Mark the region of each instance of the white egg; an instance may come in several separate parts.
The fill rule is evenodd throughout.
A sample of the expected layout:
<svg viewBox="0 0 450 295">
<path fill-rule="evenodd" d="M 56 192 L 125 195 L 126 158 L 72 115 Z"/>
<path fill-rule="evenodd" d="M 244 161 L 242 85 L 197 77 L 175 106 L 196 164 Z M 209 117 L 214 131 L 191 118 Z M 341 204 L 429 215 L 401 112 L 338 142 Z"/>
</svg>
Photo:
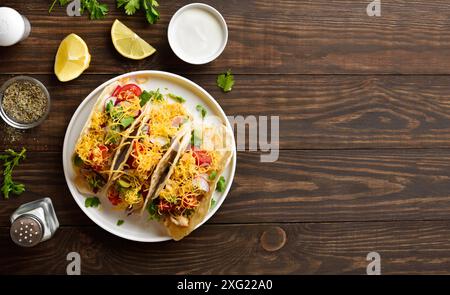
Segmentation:
<svg viewBox="0 0 450 295">
<path fill-rule="evenodd" d="M 10 46 L 15 44 L 19 42 L 29 36 L 30 30 L 30 26 L 29 21 L 15 10 L 11 8 L 7 7 L 0 7 L 0 46 Z"/>
</svg>

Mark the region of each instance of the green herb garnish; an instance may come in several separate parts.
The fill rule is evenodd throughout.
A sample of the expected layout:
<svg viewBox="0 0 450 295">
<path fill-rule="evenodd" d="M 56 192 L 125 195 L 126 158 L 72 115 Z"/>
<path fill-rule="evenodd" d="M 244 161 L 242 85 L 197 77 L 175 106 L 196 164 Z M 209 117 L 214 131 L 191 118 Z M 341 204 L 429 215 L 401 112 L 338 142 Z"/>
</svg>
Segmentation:
<svg viewBox="0 0 450 295">
<path fill-rule="evenodd" d="M 85 8 L 88 11 L 90 15 L 90 19 L 100 19 L 105 17 L 108 12 L 108 6 L 105 4 L 101 4 L 96 0 L 81 0 L 82 5 L 81 6 L 81 13 L 83 13 Z"/>
<path fill-rule="evenodd" d="M 158 208 L 156 203 L 151 201 L 147 208 L 147 210 L 149 214 L 149 219 L 152 220 L 160 220 L 160 215 L 158 213 Z"/>
<path fill-rule="evenodd" d="M 172 99 L 180 103 L 183 103 L 187 101 L 182 97 L 171 93 L 170 93 L 167 95 Z"/>
<path fill-rule="evenodd" d="M 109 113 L 110 113 L 112 109 L 114 106 L 113 102 L 111 100 L 109 101 L 108 102 L 106 106 L 106 112 Z"/>
<path fill-rule="evenodd" d="M 91 207 L 95 208 L 99 206 L 100 202 L 101 201 L 97 198 L 99 197 L 89 197 L 85 199 L 85 206 L 86 208 Z"/>
<path fill-rule="evenodd" d="M 191 134 L 190 144 L 193 146 L 198 147 L 200 147 L 202 142 L 202 140 L 201 136 L 198 135 L 198 131 L 194 130 L 193 130 Z"/>
<path fill-rule="evenodd" d="M 90 19 L 100 19 L 105 17 L 108 12 L 108 7 L 106 4 L 102 4 L 100 3 L 96 0 L 80 0 L 80 12 L 82 15 L 86 9 L 88 11 L 90 15 Z M 56 2 L 59 2 L 60 6 L 65 6 L 73 1 L 74 0 L 55 0 L 52 4 L 49 9 L 49 13 L 51 12 Z"/>
<path fill-rule="evenodd" d="M 146 18 L 148 23 L 153 24 L 159 20 L 160 16 L 159 12 L 156 10 L 159 5 L 156 0 L 117 0 L 117 7 L 119 8 L 123 6 L 126 14 L 128 15 L 132 15 L 136 13 L 136 11 L 142 8 L 144 9 Z"/>
<path fill-rule="evenodd" d="M 217 184 L 216 189 L 219 192 L 223 192 L 225 189 L 226 184 L 225 182 L 225 178 L 222 176 L 220 176 L 220 177 Z"/>
<path fill-rule="evenodd" d="M 124 220 L 118 220 L 117 222 L 117 226 L 121 226 L 124 222 Z"/>
<path fill-rule="evenodd" d="M 3 161 L 3 183 L 1 189 L 4 199 L 9 199 L 10 193 L 17 195 L 19 195 L 25 191 L 25 187 L 23 184 L 14 182 L 12 178 L 12 173 L 14 168 L 19 165 L 20 160 L 24 160 L 26 157 L 26 149 L 22 148 L 21 152 L 18 153 L 11 149 L 6 150 L 4 155 L 0 155 L 0 160 Z"/>
<path fill-rule="evenodd" d="M 216 200 L 212 198 L 211 197 L 210 209 L 214 208 L 216 204 Z"/>
<path fill-rule="evenodd" d="M 159 88 L 155 91 L 151 91 L 149 92 L 151 96 L 152 101 L 163 101 L 164 99 L 163 95 L 160 92 Z"/>
<path fill-rule="evenodd" d="M 201 117 L 204 118 L 205 118 L 205 117 L 207 113 L 206 109 L 201 105 L 199 103 L 196 107 L 196 110 L 200 112 L 201 113 Z"/>
<path fill-rule="evenodd" d="M 227 92 L 231 91 L 234 84 L 234 76 L 231 71 L 232 70 L 228 70 L 226 73 L 222 73 L 218 75 L 217 80 L 217 86 L 222 89 L 223 92 Z"/>
<path fill-rule="evenodd" d="M 214 170 L 214 172 L 213 170 L 209 176 L 209 180 L 214 180 L 215 179 L 217 175 L 217 171 Z"/>
<path fill-rule="evenodd" d="M 151 98 L 151 94 L 145 90 L 141 93 L 140 98 L 140 106 L 143 107 Z"/>
<path fill-rule="evenodd" d="M 91 188 L 94 190 L 101 188 L 105 183 L 103 179 L 104 178 L 102 178 L 96 174 L 95 174 L 91 176 L 87 176 L 87 181 Z"/>
<path fill-rule="evenodd" d="M 120 134 L 120 128 L 118 125 L 115 125 L 111 126 L 109 131 L 108 132 L 106 137 L 105 142 L 106 145 L 111 143 L 114 144 L 118 144 L 121 137 Z"/>
<path fill-rule="evenodd" d="M 79 167 L 83 165 L 84 163 L 82 159 L 76 154 L 73 159 L 73 162 L 75 166 Z"/>
<path fill-rule="evenodd" d="M 135 120 L 134 117 L 129 116 L 131 117 L 126 117 L 122 119 L 121 119 L 120 123 L 124 129 L 125 128 L 126 128 L 131 125 L 134 121 Z"/>
</svg>

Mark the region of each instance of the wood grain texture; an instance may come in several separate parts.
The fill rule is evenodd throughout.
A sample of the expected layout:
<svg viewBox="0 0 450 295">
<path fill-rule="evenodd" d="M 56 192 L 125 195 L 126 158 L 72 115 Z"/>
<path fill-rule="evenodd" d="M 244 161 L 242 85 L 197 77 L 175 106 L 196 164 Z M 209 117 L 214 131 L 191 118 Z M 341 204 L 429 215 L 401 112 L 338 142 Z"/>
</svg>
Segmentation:
<svg viewBox="0 0 450 295">
<path fill-rule="evenodd" d="M 373 222 L 351 223 L 228 225 L 206 225 L 180 242 L 148 243 L 138 243 L 117 238 L 97 227 L 62 227 L 54 238 L 30 249 L 16 247 L 9 239 L 9 232 L 7 228 L 0 228 L 0 248 L 2 249 L 0 274 L 65 274 L 67 264 L 66 255 L 73 250 L 81 254 L 81 274 L 332 274 L 336 273 L 349 274 L 366 274 L 367 261 L 366 257 L 369 252 L 376 251 L 381 255 L 381 274 L 410 274 L 415 273 L 438 274 L 448 273 L 450 265 L 450 222 Z M 282 233 L 286 234 L 284 244 L 279 249 L 267 251 L 269 240 L 273 243 L 280 243 Z"/>
<path fill-rule="evenodd" d="M 450 254 L 450 103 L 450 37 L 448 33 L 450 8 L 446 0 L 402 0 L 382 1 L 382 17 L 367 17 L 365 9 L 370 0 L 328 0 L 306 1 L 282 0 L 275 3 L 260 0 L 238 1 L 205 0 L 224 14 L 229 28 L 229 41 L 226 49 L 217 61 L 201 66 L 191 66 L 180 61 L 171 51 L 166 36 L 170 16 L 181 6 L 192 1 L 160 0 L 161 22 L 152 26 L 146 24 L 143 15 L 127 16 L 109 0 L 110 13 L 105 20 L 89 21 L 87 16 L 70 18 L 60 6 L 48 15 L 50 1 L 2 0 L 1 5 L 15 8 L 28 17 L 32 25 L 32 34 L 27 40 L 13 47 L 0 48 L 0 84 L 10 77 L 21 73 L 38 78 L 48 87 L 52 97 L 52 112 L 42 126 L 29 131 L 17 131 L 0 122 L 0 149 L 27 147 L 28 159 L 15 170 L 15 179 L 25 184 L 28 192 L 8 200 L 0 199 L 0 274 L 65 274 L 67 252 L 78 251 L 82 258 L 82 274 L 365 274 L 367 252 L 376 251 L 381 254 L 383 274 L 449 273 Z M 65 183 L 62 167 L 61 152 L 64 134 L 72 114 L 84 98 L 101 83 L 119 74 L 144 69 L 164 70 L 184 75 L 211 92 L 229 116 L 280 116 L 279 159 L 276 163 L 260 163 L 260 152 L 239 152 L 236 175 L 231 191 L 220 210 L 205 225 L 181 242 L 170 242 L 154 244 L 130 242 L 111 235 L 97 226 L 78 208 Z M 21 204 L 44 196 L 51 196 L 62 227 L 54 238 L 32 249 L 17 248 L 9 238 L 9 215 Z M 89 68 L 79 79 L 61 84 L 53 74 L 54 55 L 60 42 L 68 33 L 78 33 L 87 43 L 93 58 Z M 120 56 L 111 45 L 110 26 L 117 17 L 157 48 L 156 54 L 142 61 L 131 61 Z M 236 74 L 236 84 L 232 93 L 224 94 L 214 85 L 217 74 L 229 68 Z"/>
<path fill-rule="evenodd" d="M 392 150 L 361 150 L 357 151 L 281 151 L 280 158 L 276 163 L 260 163 L 260 153 L 238 153 L 238 166 L 231 191 L 222 206 L 209 223 L 303 222 L 326 222 L 410 220 L 449 220 L 450 196 L 450 150 L 410 150 L 406 151 Z M 66 187 L 62 169 L 60 153 L 46 153 L 38 152 L 29 154 L 29 158 L 16 171 L 16 179 L 26 184 L 28 192 L 19 197 L 8 200 L 0 200 L 0 226 L 9 225 L 8 217 L 19 204 L 33 200 L 43 195 L 52 197 L 62 225 L 93 225 L 76 204 Z"/>
<path fill-rule="evenodd" d="M 92 54 L 92 63 L 87 73 L 121 73 L 139 69 L 159 69 L 182 73 L 216 73 L 230 67 L 237 73 L 283 73 L 328 74 L 357 73 L 450 74 L 450 37 L 448 33 L 450 8 L 446 0 L 418 1 L 393 0 L 382 3 L 382 17 L 368 17 L 365 10 L 369 1 L 341 0 L 327 0 L 307 1 L 283 0 L 275 3 L 260 0 L 244 1 L 234 0 L 228 1 L 214 0 L 204 1 L 220 10 L 229 25 L 229 41 L 226 50 L 216 62 L 201 67 L 184 64 L 171 52 L 166 36 L 170 16 L 179 8 L 191 1 L 167 0 L 160 4 L 161 20 L 156 26 L 146 25 L 143 15 L 127 16 L 114 5 L 115 1 L 109 0 L 110 13 L 105 20 L 89 21 L 87 17 L 67 17 L 64 8 L 56 7 L 52 13 L 48 14 L 49 1 L 3 0 L 2 5 L 17 8 L 30 19 L 33 29 L 30 39 L 14 47 L 0 49 L 0 62 L 5 73 L 51 73 L 54 57 L 59 43 L 68 33 L 76 33 L 86 40 Z M 110 26 L 117 17 L 156 47 L 158 51 L 153 57 L 136 62 L 120 57 L 113 47 L 109 38 Z"/>
<path fill-rule="evenodd" d="M 274 139 L 274 144 L 278 142 L 280 149 L 336 149 L 379 148 L 450 148 L 450 105 L 448 101 L 448 94 L 450 90 L 450 76 L 337 76 L 269 75 L 237 75 L 235 89 L 230 93 L 224 94 L 217 88 L 214 75 L 188 75 L 187 77 L 203 87 L 215 97 L 228 116 L 279 116 L 280 123 L 279 140 Z M 52 109 L 49 117 L 40 127 L 27 131 L 15 131 L 0 121 L 0 133 L 6 134 L 0 138 L 0 146 L 13 147 L 20 143 L 33 151 L 60 151 L 67 126 L 74 112 L 83 99 L 100 84 L 115 76 L 113 75 L 88 75 L 64 84 L 57 81 L 53 75 L 32 75 L 47 85 L 52 97 Z M 0 75 L 0 83 L 6 81 L 11 75 Z"/>
</svg>

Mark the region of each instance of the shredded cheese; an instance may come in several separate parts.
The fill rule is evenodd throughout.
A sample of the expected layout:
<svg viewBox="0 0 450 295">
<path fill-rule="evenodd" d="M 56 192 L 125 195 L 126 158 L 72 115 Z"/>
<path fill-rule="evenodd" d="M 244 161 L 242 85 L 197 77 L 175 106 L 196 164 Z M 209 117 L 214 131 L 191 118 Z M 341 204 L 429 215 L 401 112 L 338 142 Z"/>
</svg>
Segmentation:
<svg viewBox="0 0 450 295">
<path fill-rule="evenodd" d="M 107 120 L 106 114 L 102 112 L 95 112 L 92 117 L 90 125 L 89 130 L 82 135 L 78 142 L 75 150 L 77 154 L 83 161 L 85 163 L 91 166 L 101 165 L 102 161 L 101 157 L 98 157 L 98 146 L 104 142 L 105 132 L 101 126 L 105 124 Z M 93 157 L 90 157 L 92 153 Z"/>
<path fill-rule="evenodd" d="M 162 157 L 163 151 L 161 147 L 157 144 L 153 143 L 146 139 L 140 141 L 135 141 L 132 150 L 130 157 L 133 157 L 134 162 L 133 166 L 135 167 L 136 173 L 142 181 L 146 180 L 151 173 L 152 173 Z"/>
<path fill-rule="evenodd" d="M 173 120 L 178 117 L 187 117 L 187 112 L 183 105 L 179 103 L 168 103 L 167 100 L 162 100 L 164 101 L 156 102 L 154 107 L 150 112 L 150 117 L 149 124 L 150 134 L 154 137 L 162 137 L 167 139 L 171 139 L 174 135 L 175 136 L 180 127 L 174 124 Z"/>
<path fill-rule="evenodd" d="M 217 154 L 213 151 L 205 151 L 210 156 L 212 161 L 210 165 L 203 167 L 197 166 L 192 149 L 185 152 L 176 165 L 172 175 L 166 183 L 164 189 L 159 193 L 159 198 L 171 204 L 175 205 L 176 211 L 169 212 L 174 216 L 178 215 L 183 215 L 190 210 L 193 209 L 199 205 L 199 201 L 205 192 L 196 186 L 195 179 L 198 177 L 205 177 L 211 172 L 216 170 L 218 166 Z M 159 212 L 161 214 L 165 213 Z"/>
<path fill-rule="evenodd" d="M 121 126 L 123 119 L 131 117 L 139 117 L 141 109 L 139 97 L 127 92 L 126 100 L 121 102 L 110 110 L 110 114 L 105 111 L 95 111 L 92 115 L 88 130 L 82 135 L 77 143 L 75 150 L 76 154 L 80 157 L 84 164 L 91 167 L 100 167 L 104 170 L 101 172 L 106 172 L 112 163 L 112 156 L 116 150 L 122 148 L 119 144 L 122 138 L 127 135 L 128 125 L 126 129 Z M 108 156 L 105 160 L 101 147 L 111 144 L 111 139 L 117 137 L 113 150 L 108 151 Z"/>
</svg>

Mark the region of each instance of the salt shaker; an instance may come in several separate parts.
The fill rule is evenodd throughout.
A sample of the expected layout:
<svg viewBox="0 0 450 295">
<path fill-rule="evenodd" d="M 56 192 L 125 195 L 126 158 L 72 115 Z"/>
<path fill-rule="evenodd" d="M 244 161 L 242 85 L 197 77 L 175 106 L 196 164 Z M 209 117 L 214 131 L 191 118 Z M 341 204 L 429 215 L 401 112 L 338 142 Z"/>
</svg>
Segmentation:
<svg viewBox="0 0 450 295">
<path fill-rule="evenodd" d="M 27 247 L 32 247 L 51 238 L 59 226 L 59 223 L 55 213 L 51 199 L 49 197 L 37 200 L 22 205 L 10 216 L 11 224 L 10 235 L 13 241 L 20 246 Z"/>
<path fill-rule="evenodd" d="M 0 7 L 0 46 L 10 46 L 15 44 L 25 39 L 29 36 L 31 30 L 31 26 L 28 19 L 15 10 L 11 8 L 7 7 Z"/>
</svg>

